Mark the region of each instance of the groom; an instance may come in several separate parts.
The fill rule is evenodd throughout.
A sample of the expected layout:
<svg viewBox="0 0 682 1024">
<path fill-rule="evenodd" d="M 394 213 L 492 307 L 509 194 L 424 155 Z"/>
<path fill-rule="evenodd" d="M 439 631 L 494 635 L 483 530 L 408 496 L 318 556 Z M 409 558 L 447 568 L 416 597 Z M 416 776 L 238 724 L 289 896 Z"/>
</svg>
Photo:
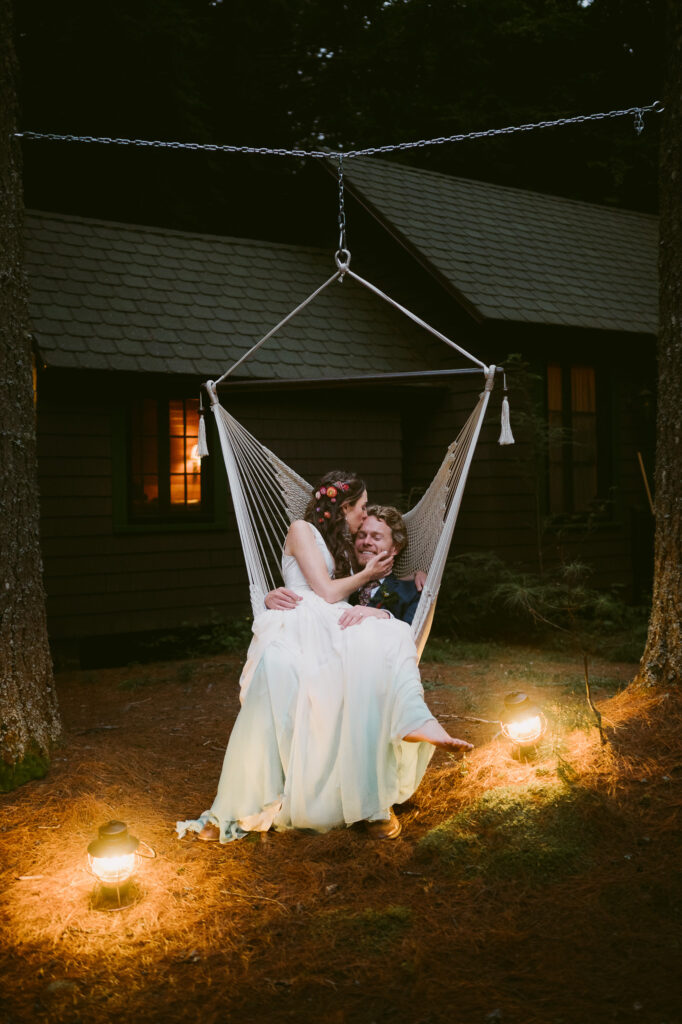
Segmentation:
<svg viewBox="0 0 682 1024">
<path fill-rule="evenodd" d="M 340 618 L 339 623 L 342 628 L 358 623 L 370 613 L 386 618 L 389 614 L 411 625 L 418 604 L 424 577 L 419 572 L 417 581 L 400 579 L 392 574 L 380 580 L 375 580 L 351 596 L 348 602 L 355 606 Z M 372 557 L 381 552 L 389 552 L 395 559 L 407 545 L 407 531 L 401 514 L 394 507 L 374 505 L 367 508 L 367 515 L 354 539 L 356 557 L 360 566 L 364 566 Z M 301 598 L 293 591 L 281 587 L 268 593 L 264 601 L 268 609 L 286 610 L 295 608 Z"/>
<path fill-rule="evenodd" d="M 356 555 L 359 565 L 363 566 L 375 555 L 381 552 L 387 552 L 395 558 L 403 551 L 407 543 L 407 531 L 401 515 L 394 507 L 373 505 L 367 511 L 367 516 L 357 533 L 354 541 Z M 383 579 L 372 581 L 348 598 L 352 605 L 386 610 L 394 616 L 408 624 L 412 623 L 419 602 L 421 587 L 412 580 L 401 580 L 392 573 Z"/>
</svg>

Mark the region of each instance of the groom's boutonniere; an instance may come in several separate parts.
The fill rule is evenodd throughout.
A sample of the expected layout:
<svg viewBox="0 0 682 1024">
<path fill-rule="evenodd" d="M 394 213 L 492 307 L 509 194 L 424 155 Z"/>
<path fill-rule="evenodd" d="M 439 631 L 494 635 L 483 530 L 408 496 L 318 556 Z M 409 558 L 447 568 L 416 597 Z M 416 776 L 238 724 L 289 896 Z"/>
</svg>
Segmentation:
<svg viewBox="0 0 682 1024">
<path fill-rule="evenodd" d="M 396 591 L 390 591 L 383 585 L 382 585 L 375 596 L 375 607 L 379 609 L 384 609 L 388 611 L 398 602 L 399 597 Z"/>
</svg>

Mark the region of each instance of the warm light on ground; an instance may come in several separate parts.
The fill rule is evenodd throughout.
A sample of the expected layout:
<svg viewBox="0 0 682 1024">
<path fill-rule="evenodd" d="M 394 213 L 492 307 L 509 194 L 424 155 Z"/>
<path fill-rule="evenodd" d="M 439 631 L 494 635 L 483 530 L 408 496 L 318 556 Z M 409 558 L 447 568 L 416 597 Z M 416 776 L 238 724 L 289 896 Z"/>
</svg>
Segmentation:
<svg viewBox="0 0 682 1024">
<path fill-rule="evenodd" d="M 404 1017 L 406 991 L 417 991 L 420 1019 L 445 1020 L 453 1015 L 443 992 L 456 994 L 456 1020 L 498 1019 L 536 1024 L 558 1021 L 627 1020 L 634 1002 L 643 1003 L 642 1019 L 673 1022 L 676 1011 L 665 990 L 679 959 L 678 881 L 680 810 L 674 787 L 681 758 L 678 698 L 636 689 L 598 697 L 610 741 L 603 749 L 582 696 L 562 687 L 557 663 L 554 689 L 526 687 L 550 723 L 533 759 L 512 758 L 508 740 L 491 738 L 496 726 L 458 722 L 457 715 L 476 714 L 492 719 L 500 705 L 500 660 L 521 680 L 526 667 L 506 651 L 483 663 L 422 666 L 434 710 L 458 736 L 463 726 L 476 747 L 465 759 L 438 750 L 415 797 L 397 810 L 404 830 L 397 842 L 370 843 L 361 826 L 313 836 L 295 833 L 257 835 L 226 847 L 175 838 L 173 822 L 208 807 L 237 708 L 240 659 L 226 654 L 184 662 L 70 674 L 57 680 L 67 732 L 49 775 L 4 797 L 0 808 L 3 860 L 0 870 L 0 973 L 14 1024 L 44 1020 L 52 1024 L 154 1023 L 193 1020 L 325 1020 L 343 1024 Z M 158 852 L 155 860 L 138 860 L 125 909 L 93 899 L 93 880 L 83 853 L 99 824 L 114 815 Z"/>
</svg>

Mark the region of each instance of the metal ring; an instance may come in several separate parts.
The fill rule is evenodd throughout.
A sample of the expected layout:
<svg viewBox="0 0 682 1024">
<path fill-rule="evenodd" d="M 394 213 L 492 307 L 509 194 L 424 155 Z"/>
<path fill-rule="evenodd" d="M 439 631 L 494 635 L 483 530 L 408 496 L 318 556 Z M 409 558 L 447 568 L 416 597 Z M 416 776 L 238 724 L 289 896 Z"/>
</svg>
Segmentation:
<svg viewBox="0 0 682 1024">
<path fill-rule="evenodd" d="M 346 270 L 349 268 L 351 257 L 350 251 L 344 248 L 339 248 L 335 254 L 335 261 L 339 270 Z"/>
</svg>

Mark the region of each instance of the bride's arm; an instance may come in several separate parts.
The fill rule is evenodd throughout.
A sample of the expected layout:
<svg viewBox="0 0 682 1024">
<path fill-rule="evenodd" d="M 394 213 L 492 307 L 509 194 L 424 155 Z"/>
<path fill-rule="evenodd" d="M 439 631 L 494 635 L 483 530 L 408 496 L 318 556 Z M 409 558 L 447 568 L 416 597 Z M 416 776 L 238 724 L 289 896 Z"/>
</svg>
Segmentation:
<svg viewBox="0 0 682 1024">
<path fill-rule="evenodd" d="M 390 570 L 392 559 L 386 553 L 376 556 L 359 572 L 352 576 L 334 580 L 330 579 L 322 553 L 319 549 L 309 524 L 302 520 L 296 520 L 290 525 L 285 545 L 285 552 L 295 557 L 304 576 L 313 591 L 330 604 L 346 599 L 349 595 L 369 581 L 386 575 Z"/>
</svg>

